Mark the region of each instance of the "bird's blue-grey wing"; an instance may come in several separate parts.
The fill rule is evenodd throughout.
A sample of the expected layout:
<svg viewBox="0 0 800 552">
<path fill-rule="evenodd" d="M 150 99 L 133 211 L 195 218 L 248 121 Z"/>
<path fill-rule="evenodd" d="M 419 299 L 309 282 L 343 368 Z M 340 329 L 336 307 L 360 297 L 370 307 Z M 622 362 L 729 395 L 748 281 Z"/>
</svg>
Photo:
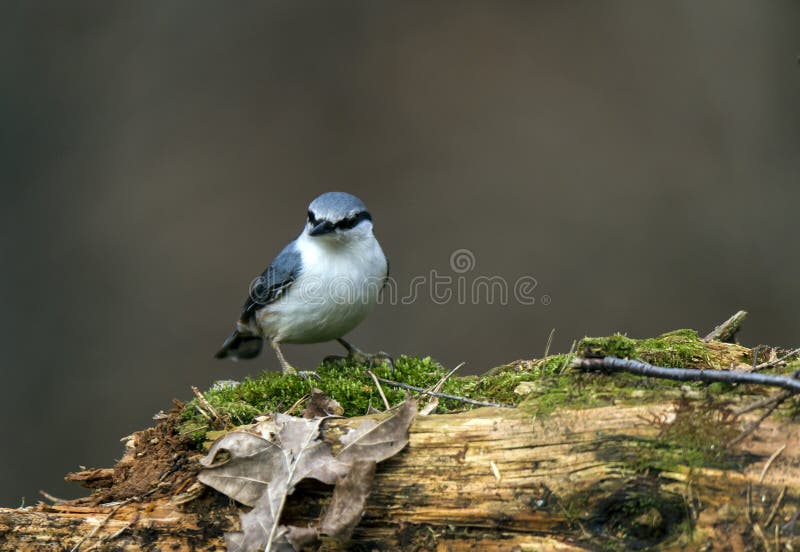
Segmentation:
<svg viewBox="0 0 800 552">
<path fill-rule="evenodd" d="M 242 310 L 241 321 L 248 322 L 254 317 L 257 310 L 281 297 L 297 278 L 301 269 L 301 256 L 294 241 L 284 248 L 265 271 L 250 285 L 250 292 Z"/>
</svg>

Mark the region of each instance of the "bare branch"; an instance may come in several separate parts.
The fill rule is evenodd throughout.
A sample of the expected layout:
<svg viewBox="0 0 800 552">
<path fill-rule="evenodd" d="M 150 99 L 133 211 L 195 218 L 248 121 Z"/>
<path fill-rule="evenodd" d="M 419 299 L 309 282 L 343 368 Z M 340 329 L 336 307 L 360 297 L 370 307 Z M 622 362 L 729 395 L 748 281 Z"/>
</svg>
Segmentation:
<svg viewBox="0 0 800 552">
<path fill-rule="evenodd" d="M 772 361 L 767 362 L 754 366 L 755 371 L 761 370 L 773 367 L 780 364 L 784 362 L 789 358 L 796 355 L 800 354 L 800 348 L 795 348 L 779 358 Z"/>
<path fill-rule="evenodd" d="M 644 362 L 613 357 L 605 357 L 603 358 L 578 358 L 574 360 L 572 366 L 582 370 L 598 370 L 616 372 L 627 372 L 650 377 L 680 381 L 690 381 L 736 383 L 762 385 L 781 388 L 796 393 L 800 393 L 800 380 L 791 377 L 731 370 L 673 368 L 656 366 Z"/>
<path fill-rule="evenodd" d="M 702 339 L 706 342 L 713 341 L 719 341 L 726 342 L 731 340 L 739 330 L 743 321 L 747 317 L 747 312 L 743 310 L 740 310 L 724 322 L 718 326 L 711 332 Z"/>
<path fill-rule="evenodd" d="M 423 388 L 378 377 L 377 379 L 381 382 L 392 386 L 408 390 L 415 391 L 429 395 L 447 399 L 459 401 L 468 404 L 479 406 L 509 408 L 513 408 L 513 405 L 506 405 L 495 403 L 479 401 L 465 397 L 431 391 Z"/>
</svg>

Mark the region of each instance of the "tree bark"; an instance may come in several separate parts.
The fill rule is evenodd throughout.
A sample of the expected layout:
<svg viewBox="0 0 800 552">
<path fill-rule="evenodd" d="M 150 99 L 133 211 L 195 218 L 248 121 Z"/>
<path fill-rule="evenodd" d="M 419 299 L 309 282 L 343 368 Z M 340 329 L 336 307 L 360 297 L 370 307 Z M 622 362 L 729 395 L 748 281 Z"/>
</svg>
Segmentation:
<svg viewBox="0 0 800 552">
<path fill-rule="evenodd" d="M 581 410 L 561 410 L 544 417 L 522 409 L 482 408 L 457 414 L 420 416 L 411 425 L 409 445 L 399 454 L 379 465 L 366 511 L 348 546 L 366 550 L 573 550 L 605 548 L 659 547 L 677 549 L 769 549 L 800 544 L 792 519 L 800 506 L 800 463 L 797 456 L 800 428 L 788 419 L 768 420 L 718 467 L 691 467 L 679 457 L 672 466 L 660 461 L 648 466 L 653 454 L 667 454 L 665 436 L 677 421 L 689 419 L 676 402 L 637 406 L 613 406 Z M 238 530 L 238 507 L 195 481 L 197 453 L 188 454 L 178 467 L 143 467 L 153 459 L 142 452 L 163 434 L 174 432 L 174 426 L 135 434 L 126 455 L 114 471 L 96 470 L 94 480 L 88 471 L 71 477 L 99 487 L 92 500 L 0 510 L 0 551 L 125 550 L 224 550 L 223 532 Z M 291 497 L 283 521 L 299 527 L 317 521 L 330 498 L 331 487 L 303 482 Z M 328 421 L 324 435 L 333 441 L 354 418 Z M 141 493 L 114 490 L 139 475 Z M 335 542 L 323 542 L 323 549 L 341 549 Z"/>
</svg>

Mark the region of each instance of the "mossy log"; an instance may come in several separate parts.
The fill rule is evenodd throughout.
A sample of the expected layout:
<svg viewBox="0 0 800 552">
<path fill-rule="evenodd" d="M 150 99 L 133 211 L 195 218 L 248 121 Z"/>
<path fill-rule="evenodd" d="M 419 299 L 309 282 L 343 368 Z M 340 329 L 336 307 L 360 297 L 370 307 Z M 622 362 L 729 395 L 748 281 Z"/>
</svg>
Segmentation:
<svg viewBox="0 0 800 552">
<path fill-rule="evenodd" d="M 402 453 L 380 465 L 362 522 L 356 530 L 350 548 L 368 550 L 567 550 L 656 546 L 679 549 L 725 546 L 735 550 L 765 548 L 790 541 L 787 535 L 776 535 L 775 528 L 785 524 L 800 506 L 800 464 L 797 457 L 800 426 L 786 420 L 766 420 L 756 438 L 713 468 L 682 463 L 679 436 L 673 445 L 663 438 L 665 424 L 681 423 L 697 413 L 682 411 L 682 405 L 666 403 L 634 406 L 612 406 L 581 410 L 562 409 L 544 418 L 521 409 L 483 408 L 461 413 L 417 417 L 410 430 L 410 444 Z M 223 532 L 238 529 L 236 507 L 215 492 L 192 483 L 191 470 L 182 482 L 157 477 L 157 472 L 142 465 L 149 460 L 140 453 L 153 444 L 153 431 L 136 434 L 119 469 L 129 475 L 151 473 L 152 480 L 141 483 L 159 491 L 109 506 L 67 504 L 0 510 L 0 551 L 71 550 L 81 542 L 80 550 L 224 550 Z M 318 519 L 330 496 L 330 489 L 318 484 L 302 484 L 292 496 L 285 521 L 300 526 Z M 324 434 L 332 440 L 355 419 L 330 420 Z M 782 453 L 764 470 L 771 455 L 785 445 Z M 98 477 L 108 480 L 108 472 L 100 472 Z"/>
</svg>

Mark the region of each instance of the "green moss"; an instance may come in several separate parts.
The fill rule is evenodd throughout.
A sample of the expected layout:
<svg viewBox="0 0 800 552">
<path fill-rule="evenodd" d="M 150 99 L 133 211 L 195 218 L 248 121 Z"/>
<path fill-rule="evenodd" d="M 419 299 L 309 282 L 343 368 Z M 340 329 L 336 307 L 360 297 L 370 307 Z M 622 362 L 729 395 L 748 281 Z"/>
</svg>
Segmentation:
<svg viewBox="0 0 800 552">
<path fill-rule="evenodd" d="M 666 333 L 656 338 L 636 340 L 620 334 L 616 334 L 607 337 L 585 338 L 579 342 L 577 350 L 584 356 L 591 357 L 599 357 L 610 356 L 640 360 L 653 364 L 671 367 L 683 367 L 710 364 L 709 352 L 705 343 L 701 340 L 696 331 L 687 329 L 682 329 Z"/>
<path fill-rule="evenodd" d="M 650 363 L 663 366 L 676 367 L 693 366 L 699 364 L 709 364 L 709 357 L 706 346 L 694 330 L 678 330 L 661 335 L 657 338 L 639 340 L 636 346 L 636 353 L 638 357 Z"/>
<path fill-rule="evenodd" d="M 636 358 L 636 340 L 629 338 L 624 335 L 617 333 L 607 337 L 586 337 L 578 343 L 577 350 L 582 356 L 591 357 L 599 357 L 612 356 L 620 358 Z"/>
<path fill-rule="evenodd" d="M 521 361 L 498 367 L 481 376 L 450 376 L 440 392 L 487 402 L 518 406 L 532 415 L 546 416 L 560 407 L 587 408 L 617 404 L 640 404 L 679 397 L 687 387 L 702 389 L 703 385 L 641 377 L 623 373 L 587 373 L 568 369 L 574 355 L 556 354 L 539 360 Z M 182 411 L 183 431 L 202 441 L 206 432 L 249 423 L 258 415 L 275 411 L 285 411 L 301 400 L 295 412 L 299 414 L 304 405 L 301 401 L 315 386 L 340 403 L 346 416 L 364 415 L 370 406 L 383 410 L 383 402 L 374 383 L 363 366 L 346 361 L 323 363 L 317 370 L 320 380 L 265 372 L 233 385 L 218 384 L 203 394 L 221 417 L 212 423 L 199 411 L 196 400 L 189 402 Z M 664 366 L 710 366 L 709 355 L 715 355 L 714 362 L 729 365 L 728 361 L 721 361 L 729 346 L 738 355 L 749 350 L 733 345 L 704 343 L 694 330 L 677 330 L 658 337 L 638 340 L 619 334 L 606 337 L 584 338 L 577 346 L 577 354 L 587 356 L 612 356 L 637 359 Z M 372 369 L 377 376 L 423 388 L 433 387 L 448 371 L 430 358 L 402 356 L 396 359 L 394 374 L 385 365 Z M 407 391 L 383 383 L 382 387 L 391 405 L 404 400 Z M 437 413 L 472 408 L 460 401 L 440 399 Z M 730 390 L 726 384 L 712 384 L 721 392 Z"/>
<path fill-rule="evenodd" d="M 375 384 L 366 371 L 366 367 L 346 361 L 323 363 L 317 370 L 320 380 L 272 372 L 264 372 L 256 376 L 247 378 L 238 384 L 221 382 L 204 392 L 204 396 L 221 418 L 212 423 L 201 413 L 197 398 L 186 404 L 182 412 L 183 423 L 182 432 L 189 434 L 197 440 L 203 440 L 207 431 L 219 429 L 226 425 L 240 425 L 252 422 L 255 417 L 264 413 L 287 410 L 316 387 L 340 403 L 346 416 L 364 415 L 370 406 L 383 410 L 383 402 Z M 433 387 L 447 372 L 442 366 L 428 357 L 420 358 L 403 356 L 396 359 L 394 373 L 386 366 L 379 366 L 371 369 L 377 376 L 423 388 Z M 452 377 L 445 382 L 440 392 L 471 397 L 478 382 L 476 376 Z M 391 404 L 397 404 L 405 398 L 405 391 L 388 385 L 381 386 Z M 444 412 L 463 407 L 463 403 L 443 398 L 439 405 L 439 411 Z"/>
</svg>

